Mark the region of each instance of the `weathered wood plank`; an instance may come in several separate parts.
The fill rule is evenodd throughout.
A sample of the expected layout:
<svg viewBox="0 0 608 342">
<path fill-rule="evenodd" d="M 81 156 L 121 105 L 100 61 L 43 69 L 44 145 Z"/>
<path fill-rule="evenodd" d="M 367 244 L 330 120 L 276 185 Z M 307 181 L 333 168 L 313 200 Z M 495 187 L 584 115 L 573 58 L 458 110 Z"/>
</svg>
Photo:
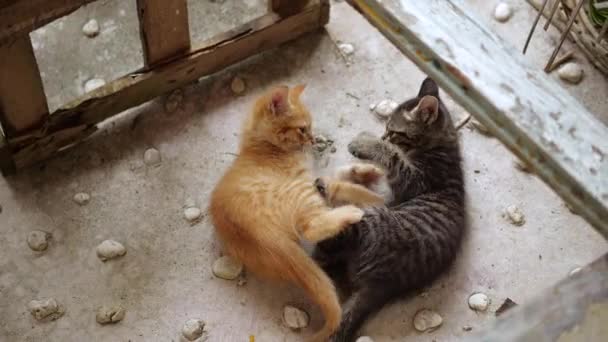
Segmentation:
<svg viewBox="0 0 608 342">
<path fill-rule="evenodd" d="M 511 309 L 494 324 L 481 333 L 470 337 L 465 341 L 502 342 L 543 342 L 566 341 L 584 341 L 589 342 L 604 341 L 608 333 L 608 280 L 608 254 L 605 255 L 569 278 L 565 279 L 529 303 Z"/>
<path fill-rule="evenodd" d="M 37 63 L 34 54 L 29 35 L 24 35 L 0 47 L 0 122 L 7 137 L 11 137 L 42 125 L 48 115 L 48 107 Z"/>
<path fill-rule="evenodd" d="M 273 12 L 229 32 L 222 34 L 194 49 L 187 55 L 158 66 L 153 69 L 127 75 L 89 93 L 83 98 L 65 106 L 52 114 L 49 119 L 41 129 L 28 135 L 10 141 L 14 154 L 14 159 L 18 169 L 47 158 L 64 145 L 73 143 L 70 134 L 76 139 L 83 139 L 82 132 L 117 113 L 145 102 L 166 92 L 198 79 L 203 76 L 211 74 L 253 55 L 277 46 L 324 25 L 330 8 L 327 1 L 312 0 L 300 13 L 283 19 Z M 66 136 L 62 134 L 62 143 L 55 146 L 48 147 L 50 137 L 57 132 L 68 132 Z M 75 128 L 80 128 L 73 131 L 67 131 Z"/>
<path fill-rule="evenodd" d="M 534 169 L 536 173 L 604 236 L 608 238 L 608 128 L 600 122 L 558 84 L 541 70 L 528 65 L 516 48 L 510 47 L 477 20 L 462 0 L 348 0 L 357 8 L 392 42 L 458 102 L 468 110 L 514 153 Z"/>
<path fill-rule="evenodd" d="M 174 57 L 190 49 L 190 39 L 188 17 L 188 9 L 186 0 L 137 0 L 137 4 L 140 27 L 140 33 L 144 56 L 144 61 L 146 66 L 150 66 Z"/>
<path fill-rule="evenodd" d="M 74 11 L 80 7 L 96 0 L 0 0 L 0 45 L 9 40 L 11 36 L 26 34 L 56 19 L 64 16 Z"/>
<path fill-rule="evenodd" d="M 303 9 L 307 4 L 310 0 L 268 0 L 269 11 L 279 14 L 282 17 L 293 15 L 297 13 Z"/>
</svg>

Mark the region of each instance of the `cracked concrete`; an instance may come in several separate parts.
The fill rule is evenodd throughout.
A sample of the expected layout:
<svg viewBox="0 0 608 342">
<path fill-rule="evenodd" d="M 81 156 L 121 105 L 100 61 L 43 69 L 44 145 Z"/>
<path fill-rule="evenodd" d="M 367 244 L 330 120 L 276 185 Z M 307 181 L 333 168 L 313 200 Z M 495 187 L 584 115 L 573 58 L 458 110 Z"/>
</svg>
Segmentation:
<svg viewBox="0 0 608 342">
<path fill-rule="evenodd" d="M 165 113 L 163 97 L 128 111 L 117 120 L 107 123 L 95 136 L 42 165 L 0 181 L 0 341 L 182 341 L 181 328 L 188 319 L 204 319 L 209 341 L 247 341 L 251 334 L 259 341 L 294 341 L 306 338 L 321 325 L 319 313 L 299 290 L 286 286 L 269 284 L 249 276 L 245 286 L 212 277 L 211 264 L 222 252 L 206 216 L 194 225 L 183 218 L 184 206 L 192 201 L 205 212 L 209 193 L 236 151 L 240 125 L 253 100 L 272 84 L 308 83 L 304 98 L 315 118 L 315 130 L 334 140 L 338 151 L 316 165 L 322 174 L 350 161 L 345 144 L 361 130 L 382 131 L 382 124 L 369 111 L 369 105 L 386 98 L 405 99 L 415 94 L 424 75 L 344 2 L 333 2 L 331 23 L 323 29 L 184 88 L 184 101 L 174 113 Z M 496 140 L 464 128 L 461 134 L 468 194 L 470 225 L 462 251 L 454 267 L 430 288 L 385 308 L 365 325 L 361 333 L 380 341 L 453 341 L 479 330 L 495 319 L 493 313 L 507 296 L 522 305 L 579 266 L 587 264 L 608 250 L 608 244 L 581 218 L 569 212 L 562 200 L 537 178 L 519 171 L 513 165 L 514 157 Z M 102 1 L 32 34 L 47 94 L 53 108 L 81 94 L 82 81 L 94 76 L 110 80 L 142 65 L 133 2 Z M 231 27 L 242 18 L 265 11 L 261 1 L 190 1 L 192 36 L 198 40 Z M 534 14 L 524 1 L 516 3 L 513 19 L 502 25 L 490 17 L 495 1 L 467 0 L 504 39 L 520 48 Z M 606 123 L 608 83 L 581 58 L 587 76 L 580 86 L 563 85 Z M 31 299 L 53 297 L 66 309 L 65 315 L 55 322 L 39 323 L 28 313 L 27 304 Z M 282 307 L 290 302 L 311 312 L 312 325 L 298 334 L 281 325 Z M 417 333 L 411 322 L 416 311 L 428 307 L 442 314 L 445 323 L 433 333 Z M 557 32 L 537 33 L 527 58 L 536 66 L 543 67 Z M 117 324 L 103 327 L 94 322 L 96 309 L 102 305 L 120 305 L 126 309 L 125 318 Z M 96 256 L 95 247 L 106 238 L 121 242 L 128 250 L 124 257 L 102 263 Z M 53 234 L 47 251 L 30 251 L 26 241 L 29 231 L 43 230 Z M 490 308 L 483 314 L 468 309 L 467 299 L 472 292 L 483 292 L 491 298 Z M 513 203 L 527 216 L 523 227 L 515 227 L 501 217 L 502 210 Z M 101 34 L 92 40 L 81 34 L 81 25 L 94 16 L 101 24 Z M 355 45 L 348 67 L 331 39 Z M 153 146 L 163 157 L 159 166 L 144 165 L 143 152 Z M 240 97 L 232 94 L 229 83 L 235 74 L 244 79 L 248 88 Z M 73 201 L 74 193 L 89 192 L 91 201 L 82 207 Z M 447 102 L 456 119 L 466 114 L 448 98 Z M 472 326 L 472 332 L 463 331 L 464 326 Z"/>
</svg>

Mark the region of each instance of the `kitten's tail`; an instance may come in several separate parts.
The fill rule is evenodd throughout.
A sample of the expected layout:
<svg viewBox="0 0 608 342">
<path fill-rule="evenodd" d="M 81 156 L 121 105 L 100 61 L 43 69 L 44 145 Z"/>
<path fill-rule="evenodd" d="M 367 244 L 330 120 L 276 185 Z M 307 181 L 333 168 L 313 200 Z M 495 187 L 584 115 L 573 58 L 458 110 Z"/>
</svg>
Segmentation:
<svg viewBox="0 0 608 342">
<path fill-rule="evenodd" d="M 372 288 L 370 287 L 360 289 L 353 293 L 344 306 L 344 311 L 339 328 L 331 338 L 331 342 L 350 342 L 355 341 L 356 334 L 365 321 L 368 317 L 381 309 L 382 307 L 396 296 L 396 292 L 389 289 L 384 286 L 380 286 Z"/>
<path fill-rule="evenodd" d="M 323 271 L 303 249 L 300 245 L 293 241 L 289 240 L 282 243 L 273 245 L 282 249 L 277 253 L 277 257 L 281 258 L 286 269 L 288 270 L 289 278 L 305 290 L 310 298 L 319 306 L 324 315 L 325 321 L 323 328 L 314 335 L 312 340 L 325 342 L 336 330 L 340 324 L 341 314 L 341 309 L 335 288 L 331 280 Z"/>
</svg>

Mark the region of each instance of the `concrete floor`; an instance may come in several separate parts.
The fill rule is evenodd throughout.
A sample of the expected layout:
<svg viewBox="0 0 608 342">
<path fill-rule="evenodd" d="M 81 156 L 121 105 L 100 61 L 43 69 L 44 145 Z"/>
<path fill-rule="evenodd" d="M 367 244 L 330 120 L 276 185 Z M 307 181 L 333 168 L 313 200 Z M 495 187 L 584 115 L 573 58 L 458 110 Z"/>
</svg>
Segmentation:
<svg viewBox="0 0 608 342">
<path fill-rule="evenodd" d="M 266 283 L 249 276 L 246 286 L 213 277 L 210 265 L 222 254 L 208 219 L 191 226 L 183 217 L 183 204 L 190 199 L 205 210 L 211 189 L 231 161 L 237 146 L 240 124 L 252 101 L 272 84 L 307 82 L 304 99 L 315 116 L 316 131 L 335 139 L 338 150 L 316 163 L 321 174 L 349 161 L 345 146 L 360 130 L 382 131 L 383 127 L 368 111 L 368 105 L 388 97 L 400 100 L 415 94 L 424 75 L 343 2 L 335 2 L 327 31 L 321 30 L 184 89 L 183 105 L 173 114 L 165 113 L 162 98 L 129 111 L 91 139 L 42 165 L 0 182 L 0 341 L 184 341 L 179 332 L 186 319 L 197 318 L 207 321 L 208 341 L 247 341 L 251 334 L 259 341 L 300 341 L 308 336 L 322 324 L 318 312 L 298 289 Z M 391 305 L 367 323 L 362 332 L 379 341 L 456 341 L 483 328 L 495 319 L 494 312 L 507 296 L 521 305 L 568 274 L 571 269 L 588 263 L 608 251 L 608 243 L 579 217 L 570 213 L 558 197 L 536 177 L 517 171 L 513 166 L 514 157 L 497 141 L 464 128 L 462 136 L 471 223 L 461 254 L 452 270 L 421 295 Z M 132 2 L 102 1 L 32 35 L 50 103 L 55 107 L 81 93 L 84 80 L 94 76 L 110 79 L 136 68 L 140 62 Z M 208 22 L 218 32 L 235 25 L 234 20 L 263 7 L 256 1 L 231 2 L 236 15 L 227 19 L 222 2 L 191 1 L 191 18 L 206 18 L 204 24 L 193 19 L 194 37 L 204 37 Z M 524 1 L 512 1 L 516 10 L 511 22 L 497 25 L 489 16 L 496 1 L 468 0 L 493 29 L 519 49 L 534 14 Z M 587 75 L 581 86 L 566 86 L 591 110 L 608 123 L 608 82 L 581 59 Z M 66 309 L 66 315 L 54 322 L 37 323 L 25 307 L 32 298 L 55 297 Z M 282 306 L 293 302 L 312 313 L 312 325 L 298 334 L 281 325 Z M 423 308 L 436 309 L 445 319 L 440 329 L 428 334 L 417 333 L 410 323 L 415 312 Z M 127 309 L 125 320 L 113 326 L 99 326 L 94 319 L 97 305 L 119 303 Z M 554 32 L 537 34 L 529 56 L 531 63 L 542 67 L 558 34 Z M 95 246 L 106 238 L 122 242 L 128 250 L 126 257 L 103 263 L 95 256 Z M 54 234 L 47 252 L 32 252 L 26 244 L 27 233 L 37 228 Z M 493 300 L 487 313 L 475 313 L 466 306 L 469 294 L 482 291 Z M 502 209 L 511 204 L 519 205 L 526 217 L 526 225 L 517 228 L 501 218 Z M 91 40 L 80 33 L 81 25 L 91 16 L 100 20 L 102 35 Z M 331 40 L 353 43 L 356 49 L 348 67 Z M 143 152 L 153 146 L 162 153 L 162 165 L 154 167 L 143 165 Z M 233 96 L 228 86 L 234 74 L 244 78 L 248 90 L 241 96 Z M 91 194 L 90 204 L 80 207 L 71 200 L 75 193 L 84 191 Z M 448 99 L 453 115 L 460 118 L 466 113 Z M 474 328 L 472 332 L 463 332 L 465 324 Z"/>
</svg>

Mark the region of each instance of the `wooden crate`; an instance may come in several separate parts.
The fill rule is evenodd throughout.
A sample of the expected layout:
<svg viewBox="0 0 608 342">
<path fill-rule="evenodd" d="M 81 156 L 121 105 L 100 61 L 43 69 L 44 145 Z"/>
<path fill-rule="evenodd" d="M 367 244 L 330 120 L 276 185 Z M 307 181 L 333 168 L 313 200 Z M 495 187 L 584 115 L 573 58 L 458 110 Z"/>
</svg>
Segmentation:
<svg viewBox="0 0 608 342">
<path fill-rule="evenodd" d="M 145 66 L 86 94 L 82 97 L 65 105 L 53 113 L 49 113 L 40 75 L 29 36 L 29 32 L 69 13 L 94 0 L 16 0 L 11 1 L 0 1 L 0 125 L 2 129 L 0 136 L 0 168 L 5 175 L 46 159 L 55 153 L 84 139 L 94 132 L 98 123 L 114 115 L 202 77 L 214 73 L 255 54 L 274 47 L 325 25 L 329 19 L 329 0 L 269 0 L 269 12 L 263 16 L 194 46 L 190 43 L 187 0 L 137 0 L 138 14 Z"/>
</svg>

